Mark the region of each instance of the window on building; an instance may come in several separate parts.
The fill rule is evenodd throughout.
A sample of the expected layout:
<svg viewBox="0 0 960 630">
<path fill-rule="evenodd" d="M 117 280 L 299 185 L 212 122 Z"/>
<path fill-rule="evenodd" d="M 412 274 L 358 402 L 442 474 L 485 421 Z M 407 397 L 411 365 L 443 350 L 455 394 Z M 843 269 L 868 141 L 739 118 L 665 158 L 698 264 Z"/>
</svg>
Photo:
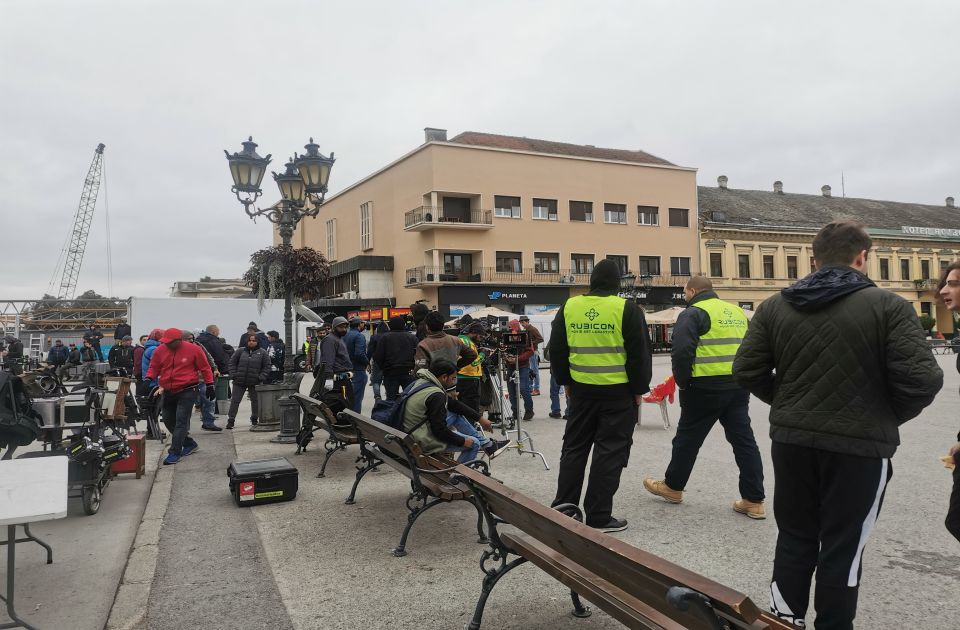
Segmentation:
<svg viewBox="0 0 960 630">
<path fill-rule="evenodd" d="M 638 270 L 640 276 L 659 276 L 661 273 L 660 256 L 639 256 L 639 266 Z"/>
<path fill-rule="evenodd" d="M 787 279 L 798 279 L 798 256 L 787 256 Z"/>
<path fill-rule="evenodd" d="M 628 257 L 619 255 L 607 255 L 606 258 L 616 263 L 620 271 L 621 276 L 629 272 Z"/>
<path fill-rule="evenodd" d="M 638 212 L 638 225 L 659 226 L 659 208 L 654 206 L 638 206 L 637 210 Z"/>
<path fill-rule="evenodd" d="M 879 264 L 880 280 L 890 280 L 889 259 L 885 258 L 879 258 Z"/>
<path fill-rule="evenodd" d="M 740 278 L 750 278 L 750 254 L 738 254 L 738 270 Z"/>
<path fill-rule="evenodd" d="M 944 259 L 939 260 L 939 265 L 941 273 L 946 270 L 950 263 L 950 260 Z"/>
<path fill-rule="evenodd" d="M 921 314 L 933 317 L 932 308 L 932 303 L 928 302 L 921 302 Z"/>
<path fill-rule="evenodd" d="M 463 253 L 444 253 L 444 273 L 451 274 L 464 274 L 468 275 L 472 274 L 472 255 Z"/>
<path fill-rule="evenodd" d="M 373 208 L 373 202 L 371 201 L 360 205 L 360 220 L 361 242 L 361 250 L 367 251 L 373 248 L 372 216 Z"/>
<path fill-rule="evenodd" d="M 762 259 L 763 267 L 763 278 L 770 279 L 774 278 L 774 255 L 765 254 Z"/>
<path fill-rule="evenodd" d="M 593 222 L 592 202 L 580 201 L 569 201 L 570 221 L 589 222 Z"/>
<path fill-rule="evenodd" d="M 326 221 L 327 239 L 327 249 L 326 256 L 329 261 L 334 261 L 337 259 L 336 236 L 336 219 L 330 219 Z"/>
<path fill-rule="evenodd" d="M 671 257 L 671 275 L 676 276 L 690 276 L 690 257 Z"/>
<path fill-rule="evenodd" d="M 559 273 L 559 253 L 534 252 L 534 271 L 538 273 Z"/>
<path fill-rule="evenodd" d="M 627 224 L 626 209 L 626 204 L 620 204 L 604 203 L 604 223 L 613 224 Z"/>
<path fill-rule="evenodd" d="M 520 197 L 495 195 L 495 216 L 503 218 L 521 218 Z"/>
<path fill-rule="evenodd" d="M 810 270 L 812 272 L 816 270 L 816 264 L 815 259 L 812 255 L 809 260 Z"/>
<path fill-rule="evenodd" d="M 739 303 L 738 301 L 738 305 L 741 309 L 748 310 L 753 310 L 753 308 L 754 302 L 741 301 Z"/>
<path fill-rule="evenodd" d="M 557 199 L 543 199 L 533 198 L 533 219 L 557 221 L 558 220 L 557 211 Z"/>
<path fill-rule="evenodd" d="M 925 280 L 930 279 L 930 260 L 921 260 L 920 265 L 921 263 L 921 278 Z"/>
<path fill-rule="evenodd" d="M 900 274 L 901 280 L 910 280 L 910 259 L 900 259 Z"/>
<path fill-rule="evenodd" d="M 718 252 L 710 252 L 710 272 L 712 277 L 723 277 L 722 262 L 722 253 Z"/>
<path fill-rule="evenodd" d="M 669 226 L 682 227 L 689 227 L 689 209 L 673 208 L 669 208 Z"/>
<path fill-rule="evenodd" d="M 522 254 L 519 252 L 512 252 L 496 251 L 496 272 L 520 273 L 522 268 Z"/>
<path fill-rule="evenodd" d="M 594 254 L 571 254 L 571 272 L 575 274 L 588 274 L 592 273 L 594 265 Z"/>
</svg>

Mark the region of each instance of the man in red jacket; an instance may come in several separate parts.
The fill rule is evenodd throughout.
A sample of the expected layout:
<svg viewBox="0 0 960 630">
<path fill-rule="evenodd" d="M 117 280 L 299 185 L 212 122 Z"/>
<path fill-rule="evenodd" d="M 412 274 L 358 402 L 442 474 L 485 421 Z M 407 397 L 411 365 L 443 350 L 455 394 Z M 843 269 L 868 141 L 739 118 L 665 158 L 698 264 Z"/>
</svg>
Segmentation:
<svg viewBox="0 0 960 630">
<path fill-rule="evenodd" d="M 175 328 L 167 328 L 159 340 L 161 345 L 153 352 L 146 377 L 159 381 L 158 394 L 162 394 L 162 420 L 173 437 L 168 454 L 163 463 L 169 465 L 177 463 L 181 457 L 187 456 L 198 448 L 196 441 L 189 436 L 190 421 L 194 403 L 197 399 L 198 373 L 205 384 L 208 398 L 215 397 L 212 372 L 203 349 L 194 344 L 182 343 L 182 330 Z"/>
</svg>

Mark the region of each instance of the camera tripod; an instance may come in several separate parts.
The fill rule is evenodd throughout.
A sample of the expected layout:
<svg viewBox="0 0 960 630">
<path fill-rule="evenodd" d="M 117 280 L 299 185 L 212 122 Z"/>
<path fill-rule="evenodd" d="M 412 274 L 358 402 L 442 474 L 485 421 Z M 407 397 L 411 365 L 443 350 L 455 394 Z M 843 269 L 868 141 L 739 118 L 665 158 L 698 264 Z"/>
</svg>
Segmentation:
<svg viewBox="0 0 960 630">
<path fill-rule="evenodd" d="M 493 425 L 501 430 L 501 435 L 506 436 L 516 433 L 515 442 L 507 448 L 515 449 L 519 455 L 528 454 L 540 458 L 546 470 L 551 470 L 543 454 L 536 450 L 531 435 L 521 426 L 520 405 L 522 404 L 520 392 L 520 371 L 518 366 L 509 378 L 505 378 L 507 371 L 504 358 L 505 351 L 501 349 L 497 354 L 496 373 L 491 372 L 490 377 L 493 382 L 495 393 L 490 410 L 491 422 L 496 418 L 500 420 Z M 511 416 L 507 418 L 503 410 L 504 402 L 502 384 L 507 380 L 507 385 L 514 388 L 516 404 Z"/>
</svg>

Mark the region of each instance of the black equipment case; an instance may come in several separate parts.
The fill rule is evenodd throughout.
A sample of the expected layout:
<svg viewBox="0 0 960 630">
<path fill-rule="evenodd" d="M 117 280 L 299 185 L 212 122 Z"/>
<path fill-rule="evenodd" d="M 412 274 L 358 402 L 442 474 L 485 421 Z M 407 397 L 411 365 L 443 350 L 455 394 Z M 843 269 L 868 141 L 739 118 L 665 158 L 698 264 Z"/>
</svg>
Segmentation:
<svg viewBox="0 0 960 630">
<path fill-rule="evenodd" d="M 250 506 L 276 502 L 294 500 L 298 489 L 298 470 L 285 458 L 277 458 L 231 463 L 227 470 L 230 490 L 238 506 Z"/>
</svg>

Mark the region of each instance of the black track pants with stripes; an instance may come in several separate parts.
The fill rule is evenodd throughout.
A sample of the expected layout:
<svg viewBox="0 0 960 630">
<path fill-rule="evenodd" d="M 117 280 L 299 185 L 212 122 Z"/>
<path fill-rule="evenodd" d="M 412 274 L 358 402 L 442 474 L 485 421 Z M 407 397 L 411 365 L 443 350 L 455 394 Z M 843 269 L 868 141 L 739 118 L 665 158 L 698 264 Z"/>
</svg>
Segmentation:
<svg viewBox="0 0 960 630">
<path fill-rule="evenodd" d="M 772 457 L 775 477 L 774 510 L 778 531 L 771 592 L 771 608 L 774 613 L 801 626 L 807 610 L 811 581 L 816 570 L 815 602 L 817 630 L 852 630 L 856 612 L 863 551 L 880 511 L 885 489 L 892 474 L 890 459 L 862 457 L 773 442 Z"/>
</svg>

